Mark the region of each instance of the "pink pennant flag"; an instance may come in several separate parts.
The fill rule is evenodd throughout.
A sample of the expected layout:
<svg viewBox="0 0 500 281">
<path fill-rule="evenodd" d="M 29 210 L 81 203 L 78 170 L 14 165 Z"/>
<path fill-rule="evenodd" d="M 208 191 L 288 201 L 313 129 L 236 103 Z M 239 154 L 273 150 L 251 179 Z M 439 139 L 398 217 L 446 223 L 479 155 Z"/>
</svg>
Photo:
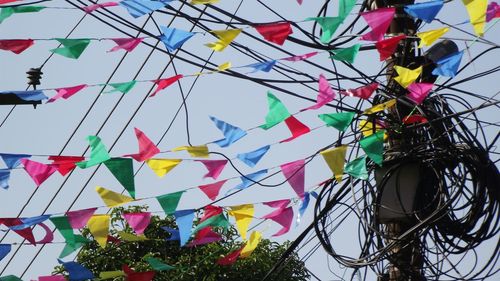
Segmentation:
<svg viewBox="0 0 500 281">
<path fill-rule="evenodd" d="M 58 99 L 63 98 L 63 99 L 67 99 L 75 94 L 87 86 L 86 84 L 82 84 L 80 85 L 75 86 L 71 87 L 61 88 L 56 89 L 57 94 L 48 100 L 47 103 L 49 103 L 53 102 Z"/>
<path fill-rule="evenodd" d="M 306 134 L 311 131 L 310 130 L 306 125 L 302 123 L 292 115 L 286 119 L 285 118 L 285 122 L 292 134 L 292 136 L 291 137 L 281 141 L 281 143 L 286 142 L 288 142 L 302 135 Z"/>
<path fill-rule="evenodd" d="M 215 183 L 205 185 L 201 185 L 199 186 L 200 190 L 206 194 L 211 200 L 215 200 L 217 197 L 222 187 L 227 180 L 223 180 Z"/>
<path fill-rule="evenodd" d="M 376 42 L 376 47 L 379 53 L 380 59 L 380 61 L 383 61 L 393 55 L 394 51 L 395 52 L 398 45 L 401 40 L 406 38 L 406 35 L 402 34 L 404 35 L 400 35 Z"/>
<path fill-rule="evenodd" d="M 200 219 L 200 223 L 206 220 L 211 217 L 215 216 L 222 213 L 223 209 L 221 207 L 210 205 L 209 205 L 204 208 L 204 212 L 203 215 Z"/>
<path fill-rule="evenodd" d="M 282 58 L 282 60 L 290 61 L 292 62 L 296 62 L 300 61 L 305 60 L 318 54 L 318 52 L 310 52 L 312 53 L 307 53 L 302 55 L 298 55 L 285 58 Z"/>
<path fill-rule="evenodd" d="M 116 6 L 120 5 L 116 2 L 105 2 L 103 3 L 98 4 L 94 4 L 81 8 L 87 13 L 91 13 L 96 10 L 100 8 Z"/>
<path fill-rule="evenodd" d="M 220 175 L 228 161 L 226 160 L 196 160 L 202 163 L 207 168 L 208 172 L 208 173 L 203 176 L 203 178 L 212 177 L 215 181 L 219 175 Z"/>
<path fill-rule="evenodd" d="M 354 89 L 349 89 L 346 91 L 342 91 L 340 92 L 341 94 L 353 97 L 357 97 L 363 99 L 369 99 L 374 92 L 374 91 L 378 89 L 379 84 L 377 83 L 373 83 Z"/>
<path fill-rule="evenodd" d="M 270 219 L 276 222 L 282 226 L 284 227 L 276 233 L 271 236 L 279 236 L 284 234 L 288 232 L 290 229 L 292 223 L 293 217 L 293 211 L 292 207 L 289 207 L 285 209 L 278 209 L 267 215 L 262 218 Z"/>
<path fill-rule="evenodd" d="M 66 281 L 64 275 L 53 275 L 49 276 L 40 276 L 38 277 L 38 281 Z"/>
<path fill-rule="evenodd" d="M 88 208 L 90 209 L 85 209 L 73 211 L 70 211 L 66 212 L 66 215 L 70 224 L 73 229 L 80 229 L 86 226 L 87 223 L 89 219 L 90 219 L 97 209 L 98 208 Z"/>
<path fill-rule="evenodd" d="M 305 160 L 301 159 L 296 161 L 281 165 L 281 170 L 288 182 L 299 197 L 303 197 L 304 193 L 305 177 Z"/>
<path fill-rule="evenodd" d="M 54 233 L 47 225 L 43 223 L 39 223 L 38 226 L 42 227 L 44 229 L 45 233 L 44 237 L 40 240 L 35 243 L 37 244 L 45 244 L 50 243 L 53 241 L 54 237 Z"/>
<path fill-rule="evenodd" d="M 297 2 L 300 6 L 301 4 L 302 6 L 303 0 L 297 0 Z"/>
<path fill-rule="evenodd" d="M 240 255 L 240 254 L 245 246 L 244 244 L 242 247 L 230 253 L 224 257 L 217 260 L 217 264 L 222 265 L 230 265 L 235 263 Z"/>
<path fill-rule="evenodd" d="M 57 169 L 51 165 L 48 165 L 27 159 L 21 159 L 21 163 L 23 164 L 26 171 L 37 185 L 38 186 L 39 186 L 54 173 Z"/>
<path fill-rule="evenodd" d="M 143 212 L 141 213 L 129 213 L 123 214 L 124 219 L 128 222 L 129 226 L 133 229 L 136 234 L 139 235 L 143 234 L 145 230 L 149 224 L 151 219 L 151 213 L 149 212 Z"/>
<path fill-rule="evenodd" d="M 159 148 L 140 130 L 138 128 L 134 128 L 135 133 L 138 141 L 139 149 L 139 153 L 135 154 L 126 155 L 124 156 L 129 156 L 136 160 L 136 161 L 141 162 L 145 161 L 151 158 L 160 152 Z"/>
<path fill-rule="evenodd" d="M 180 74 L 168 78 L 162 79 L 157 80 L 155 83 L 157 84 L 157 88 L 156 89 L 149 97 L 153 97 L 154 96 L 160 91 L 168 87 L 169 86 L 184 77 L 182 76 L 184 75 Z"/>
<path fill-rule="evenodd" d="M 187 247 L 192 247 L 205 244 L 216 242 L 222 240 L 222 236 L 211 229 L 213 228 L 209 226 L 202 229 L 196 233 L 194 240 L 189 243 Z"/>
<path fill-rule="evenodd" d="M 286 207 L 290 203 L 290 199 L 286 199 L 282 200 L 278 200 L 269 202 L 264 202 L 262 203 L 268 206 L 273 208 L 277 208 L 281 209 Z"/>
<path fill-rule="evenodd" d="M 421 104 L 423 101 L 427 96 L 432 89 L 434 85 L 431 83 L 411 83 L 407 88 L 408 91 L 409 89 L 409 93 L 407 95 L 408 98 L 413 101 L 417 104 Z"/>
<path fill-rule="evenodd" d="M 329 82 L 328 81 L 323 74 L 320 74 L 319 79 L 319 90 L 316 103 L 315 105 L 305 108 L 299 111 L 303 111 L 313 109 L 317 109 L 334 100 L 335 98 L 335 93 L 330 86 Z"/>
<path fill-rule="evenodd" d="M 48 159 L 52 161 L 51 165 L 56 167 L 58 172 L 63 176 L 64 176 L 77 167 L 75 163 L 85 160 L 85 157 L 79 156 L 49 156 Z"/>
<path fill-rule="evenodd" d="M 385 34 L 389 27 L 394 17 L 395 11 L 394 6 L 389 8 L 381 8 L 371 11 L 361 13 L 361 15 L 365 20 L 372 30 L 366 34 L 362 35 L 361 40 L 372 41 L 379 41 L 383 39 Z"/>
<path fill-rule="evenodd" d="M 118 44 L 107 52 L 112 52 L 117 51 L 122 49 L 128 52 L 130 52 L 134 50 L 144 39 L 145 38 L 111 38 L 111 40 Z"/>
</svg>

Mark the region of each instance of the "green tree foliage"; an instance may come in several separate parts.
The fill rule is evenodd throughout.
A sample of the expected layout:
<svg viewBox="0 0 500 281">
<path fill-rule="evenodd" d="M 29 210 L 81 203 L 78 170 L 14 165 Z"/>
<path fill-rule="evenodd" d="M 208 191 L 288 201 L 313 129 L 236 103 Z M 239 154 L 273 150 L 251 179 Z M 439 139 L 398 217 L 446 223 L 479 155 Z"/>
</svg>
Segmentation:
<svg viewBox="0 0 500 281">
<path fill-rule="evenodd" d="M 288 243 L 280 244 L 263 238 L 252 255 L 244 259 L 239 259 L 235 264 L 227 266 L 217 265 L 217 260 L 243 245 L 235 228 L 231 226 L 227 229 L 213 229 L 224 236 L 222 241 L 193 247 L 179 247 L 179 241 L 165 241 L 170 235 L 160 227 L 164 226 L 176 228 L 174 217 L 169 216 L 162 218 L 153 214 L 150 224 L 144 234 L 150 239 L 146 241 L 115 243 L 108 241 L 107 247 L 103 249 L 93 240 L 87 228 L 83 230 L 81 234 L 92 241 L 83 246 L 77 256 L 76 261 L 91 270 L 98 277 L 100 272 L 121 270 L 123 264 L 127 264 L 137 272 L 150 271 L 154 269 L 145 261 L 149 256 L 159 259 L 164 263 L 175 267 L 175 269 L 156 272 L 154 280 L 176 280 L 180 281 L 187 280 L 219 281 L 230 280 L 261 280 L 280 257 L 287 247 Z M 290 257 L 283 270 L 271 278 L 271 280 L 284 280 L 297 281 L 308 280 L 309 274 L 303 262 L 295 254 Z M 122 217 L 122 213 L 143 212 L 147 210 L 147 206 L 133 206 L 126 209 L 122 208 L 114 208 L 111 214 L 111 220 L 110 235 L 118 238 L 118 231 L 134 232 Z M 59 266 L 55 268 L 55 273 L 64 273 L 63 268 Z M 118 277 L 114 280 L 123 280 L 123 277 Z"/>
</svg>

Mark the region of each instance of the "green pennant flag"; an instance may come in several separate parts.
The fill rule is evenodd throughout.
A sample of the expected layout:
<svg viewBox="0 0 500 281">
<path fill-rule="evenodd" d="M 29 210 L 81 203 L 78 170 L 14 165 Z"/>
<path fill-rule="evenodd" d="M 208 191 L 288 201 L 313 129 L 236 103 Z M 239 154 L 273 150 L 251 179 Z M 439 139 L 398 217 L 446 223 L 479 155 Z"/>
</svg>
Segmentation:
<svg viewBox="0 0 500 281">
<path fill-rule="evenodd" d="M 348 163 L 345 167 L 344 172 L 356 178 L 363 180 L 367 180 L 368 178 L 368 172 L 366 168 L 366 156 L 362 156 L 355 159 Z"/>
<path fill-rule="evenodd" d="M 9 7 L 1 8 L 0 11 L 0 24 L 7 18 L 16 13 L 24 13 L 37 12 L 42 10 L 46 8 L 47 7 L 41 6 L 18 6 L 16 7 Z"/>
<path fill-rule="evenodd" d="M 259 127 L 266 130 L 278 124 L 286 119 L 291 116 L 287 109 L 277 97 L 273 95 L 269 90 L 267 94 L 268 101 L 268 105 L 269 111 L 265 118 L 265 124 Z"/>
<path fill-rule="evenodd" d="M 84 169 L 104 162 L 110 159 L 110 157 L 108 153 L 106 148 L 99 137 L 95 136 L 88 136 L 87 139 L 91 148 L 91 152 L 90 159 L 87 161 L 77 162 L 76 165 L 81 168 Z"/>
<path fill-rule="evenodd" d="M 316 21 L 321 27 L 322 33 L 321 32 L 320 42 L 326 44 L 330 42 L 335 32 L 338 28 L 343 22 L 345 18 L 339 17 L 311 17 L 309 18 L 305 19 L 310 21 L 312 20 Z"/>
<path fill-rule="evenodd" d="M 340 131 L 344 131 L 348 128 L 352 121 L 356 113 L 352 112 L 346 112 L 344 113 L 343 113 L 321 114 L 317 116 L 323 121 L 324 121 L 327 126 L 336 128 Z"/>
<path fill-rule="evenodd" d="M 157 258 L 149 257 L 145 259 L 149 264 L 155 271 L 162 271 L 175 269 L 175 267 L 169 265 L 164 263 L 158 259 Z"/>
<path fill-rule="evenodd" d="M 90 39 L 71 39 L 55 38 L 57 39 L 54 39 L 64 46 L 60 47 L 51 50 L 49 51 L 63 56 L 69 58 L 78 59 L 80 56 L 90 43 Z"/>
<path fill-rule="evenodd" d="M 126 94 L 135 86 L 136 82 L 137 81 L 133 80 L 129 82 L 117 83 L 109 83 L 108 85 L 114 88 L 114 89 L 109 91 L 103 92 L 104 94 L 120 92 L 124 94 Z"/>
<path fill-rule="evenodd" d="M 329 51 L 333 53 L 334 54 L 329 57 L 335 60 L 344 61 L 348 62 L 352 64 L 354 61 L 358 53 L 361 46 L 360 44 L 356 44 L 352 46 L 347 48 L 337 49 L 333 51 Z"/>
<path fill-rule="evenodd" d="M 339 0 L 339 5 L 338 16 L 344 20 L 351 12 L 354 7 L 356 3 L 356 0 Z"/>
<path fill-rule="evenodd" d="M 166 215 L 172 214 L 174 213 L 177 207 L 182 195 L 185 191 L 178 191 L 180 192 L 171 193 L 159 196 L 156 197 L 156 198 L 164 211 Z"/>
<path fill-rule="evenodd" d="M 59 256 L 60 259 L 64 258 L 69 255 L 76 251 L 84 245 L 86 243 L 80 242 L 71 243 L 67 242 L 65 245 L 65 246 Z"/>
<path fill-rule="evenodd" d="M 52 216 L 54 217 L 50 217 L 50 221 L 54 224 L 56 228 L 61 234 L 67 243 L 72 243 L 76 242 L 75 235 L 72 227 L 67 216 Z"/>
<path fill-rule="evenodd" d="M 227 228 L 229 227 L 229 223 L 227 219 L 223 214 L 219 214 L 211 217 L 200 223 L 193 229 L 192 233 L 194 234 L 196 233 L 200 230 L 208 226 L 217 227 Z"/>
<path fill-rule="evenodd" d="M 134 181 L 133 160 L 130 158 L 112 158 L 104 162 L 105 165 L 109 170 L 122 185 L 128 192 L 131 197 L 135 199 L 135 185 Z"/>
<path fill-rule="evenodd" d="M 375 133 L 371 135 L 360 140 L 360 145 L 365 152 L 374 162 L 380 166 L 382 166 L 383 161 L 383 157 L 384 145 L 383 146 L 385 130 L 380 130 Z"/>
<path fill-rule="evenodd" d="M 22 279 L 14 275 L 9 275 L 1 277 L 0 276 L 0 281 L 23 281 Z"/>
</svg>

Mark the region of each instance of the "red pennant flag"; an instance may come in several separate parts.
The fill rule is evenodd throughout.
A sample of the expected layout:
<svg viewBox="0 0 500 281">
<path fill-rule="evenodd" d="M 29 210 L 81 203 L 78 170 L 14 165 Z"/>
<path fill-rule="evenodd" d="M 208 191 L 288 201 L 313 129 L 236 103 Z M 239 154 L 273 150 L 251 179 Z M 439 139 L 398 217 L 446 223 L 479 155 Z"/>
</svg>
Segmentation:
<svg viewBox="0 0 500 281">
<path fill-rule="evenodd" d="M 392 55 L 395 51 L 398 45 L 401 40 L 406 38 L 406 35 L 402 34 L 404 35 L 401 35 L 382 40 L 379 41 L 375 44 L 380 56 L 380 61 L 383 61 Z"/>
<path fill-rule="evenodd" d="M 139 149 L 139 153 L 135 154 L 126 155 L 124 156 L 129 156 L 136 160 L 136 161 L 141 162 L 145 161 L 151 158 L 157 154 L 161 152 L 160 151 L 156 145 L 140 130 L 138 128 L 134 128 L 136 136 L 138 140 Z"/>
<path fill-rule="evenodd" d="M 26 171 L 37 185 L 38 186 L 40 185 L 47 179 L 57 170 L 55 167 L 34 161 L 26 159 L 21 159 L 21 162 L 24 166 L 25 171 Z"/>
<path fill-rule="evenodd" d="M 16 233 L 27 240 L 32 244 L 35 245 L 36 243 L 32 230 L 30 227 L 29 227 L 19 230 L 12 230 Z M 10 227 L 22 224 L 24 223 L 18 218 L 0 218 L 0 224 L 4 224 L 5 226 Z"/>
<path fill-rule="evenodd" d="M 339 93 L 353 97 L 357 97 L 363 99 L 369 99 L 375 90 L 378 89 L 379 84 L 377 83 L 373 83 L 354 89 L 349 89 L 346 91 L 342 91 Z"/>
<path fill-rule="evenodd" d="M 200 162 L 207 168 L 208 172 L 208 173 L 203 176 L 203 178 L 212 177 L 215 181 L 220 174 L 224 168 L 228 161 L 226 160 L 197 160 Z"/>
<path fill-rule="evenodd" d="M 86 84 L 83 84 L 75 86 L 71 87 L 61 88 L 56 89 L 57 94 L 53 97 L 48 100 L 47 103 L 50 103 L 55 101 L 56 100 L 61 98 L 66 99 L 70 98 L 72 96 L 87 86 Z"/>
<path fill-rule="evenodd" d="M 34 40 L 30 39 L 21 39 L 19 40 L 0 40 L 0 49 L 8 51 L 11 51 L 16 54 L 19 54 L 30 47 L 34 44 Z"/>
<path fill-rule="evenodd" d="M 199 222 L 200 223 L 206 220 L 211 217 L 218 215 L 222 213 L 222 208 L 217 206 L 209 205 L 204 208 L 204 213 Z"/>
<path fill-rule="evenodd" d="M 275 43 L 279 45 L 283 45 L 288 36 L 293 33 L 291 26 L 289 22 L 283 22 L 279 23 L 276 23 L 260 25 L 254 27 L 266 40 Z"/>
<path fill-rule="evenodd" d="M 217 264 L 222 265 L 230 265 L 235 263 L 240 255 L 240 254 L 245 246 L 244 244 L 242 247 L 230 253 L 224 257 L 217 260 Z"/>
<path fill-rule="evenodd" d="M 221 188 L 227 180 L 223 180 L 215 183 L 205 185 L 201 185 L 199 186 L 200 190 L 206 194 L 211 200 L 215 200 L 217 197 L 219 193 Z"/>
<path fill-rule="evenodd" d="M 155 82 L 158 86 L 156 89 L 149 97 L 153 97 L 154 96 L 160 91 L 168 87 L 169 86 L 184 77 L 182 76 L 184 75 L 180 74 L 178 75 L 163 79 L 160 79 Z"/>
<path fill-rule="evenodd" d="M 282 141 L 281 142 L 281 143 L 290 141 L 296 138 L 309 132 L 311 132 L 310 131 L 309 127 L 308 127 L 302 123 L 292 115 L 286 119 L 285 118 L 285 122 L 292 134 L 292 137 L 286 139 Z"/>
<path fill-rule="evenodd" d="M 136 272 L 131 269 L 126 265 L 123 265 L 122 268 L 125 273 L 127 278 L 125 279 L 128 281 L 152 281 L 155 275 L 155 271 L 137 272 Z"/>
<path fill-rule="evenodd" d="M 0 4 L 5 4 L 19 1 L 21 0 L 0 0 Z"/>
<path fill-rule="evenodd" d="M 56 167 L 57 171 L 63 176 L 65 176 L 66 175 L 76 167 L 75 163 L 85 160 L 85 157 L 79 156 L 50 156 L 49 155 L 48 160 L 52 160 L 52 166 Z"/>
<path fill-rule="evenodd" d="M 406 116 L 403 120 L 403 123 L 409 125 L 409 124 L 420 123 L 426 123 L 429 121 L 423 116 L 418 114 L 414 114 L 410 116 Z"/>
</svg>

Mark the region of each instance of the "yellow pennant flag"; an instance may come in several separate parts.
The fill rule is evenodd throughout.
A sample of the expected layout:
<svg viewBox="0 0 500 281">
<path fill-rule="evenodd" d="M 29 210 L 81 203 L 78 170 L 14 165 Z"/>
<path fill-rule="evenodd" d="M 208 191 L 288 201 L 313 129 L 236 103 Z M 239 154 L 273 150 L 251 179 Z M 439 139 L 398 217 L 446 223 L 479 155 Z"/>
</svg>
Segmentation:
<svg viewBox="0 0 500 281">
<path fill-rule="evenodd" d="M 373 122 L 369 122 L 368 120 L 360 120 L 358 126 L 358 127 L 365 138 L 373 134 L 374 133 L 373 128 Z M 375 124 L 375 132 L 380 130 L 384 129 L 382 126 L 376 123 Z M 384 141 L 386 140 L 388 136 L 386 132 L 384 135 Z"/>
<path fill-rule="evenodd" d="M 133 242 L 138 241 L 144 241 L 149 240 L 148 238 L 143 235 L 136 235 L 122 231 L 117 231 L 118 234 L 123 241 Z"/>
<path fill-rule="evenodd" d="M 411 84 L 419 77 L 422 72 L 422 66 L 418 67 L 417 69 L 411 70 L 411 69 L 400 66 L 394 66 L 394 68 L 398 74 L 399 76 L 394 78 L 395 81 L 399 83 L 402 87 L 406 88 Z"/>
<path fill-rule="evenodd" d="M 231 62 L 226 62 L 224 63 L 219 65 L 218 67 L 218 71 L 221 71 L 219 72 L 224 71 L 230 69 L 232 66 Z"/>
<path fill-rule="evenodd" d="M 253 218 L 254 211 L 254 207 L 253 204 L 245 204 L 243 205 L 235 206 L 231 207 L 231 211 L 228 212 L 229 215 L 234 216 L 236 220 L 236 224 L 238 231 L 240 234 L 243 240 L 246 240 L 248 227 L 251 222 Z"/>
<path fill-rule="evenodd" d="M 417 33 L 417 35 L 420 39 L 420 44 L 419 42 L 418 48 L 420 48 L 424 46 L 429 46 L 431 45 L 438 39 L 450 30 L 449 29 L 448 27 L 432 30 Z"/>
<path fill-rule="evenodd" d="M 173 152 L 181 151 L 183 150 L 187 150 L 187 151 L 192 157 L 207 158 L 209 157 L 209 151 L 207 145 L 200 145 L 198 146 L 183 146 L 172 149 Z"/>
<path fill-rule="evenodd" d="M 152 169 L 157 176 L 161 178 L 162 177 L 178 165 L 182 160 L 178 159 L 164 159 L 152 158 L 147 160 L 146 159 L 146 164 Z"/>
<path fill-rule="evenodd" d="M 105 272 L 100 272 L 99 277 L 99 278 L 103 280 L 105 279 L 109 279 L 118 277 L 125 276 L 125 273 L 122 271 L 103 271 Z"/>
<path fill-rule="evenodd" d="M 97 185 L 95 189 L 101 198 L 108 207 L 114 207 L 125 204 L 126 203 L 134 201 L 134 199 L 130 197 L 120 194 L 102 187 L 98 186 Z"/>
<path fill-rule="evenodd" d="M 488 2 L 487 0 L 462 0 L 466 8 L 469 15 L 470 21 L 473 26 L 476 35 L 480 36 L 484 36 L 484 31 L 486 20 L 486 14 Z"/>
<path fill-rule="evenodd" d="M 230 29 L 228 30 L 214 30 L 209 32 L 213 34 L 220 39 L 216 42 L 204 44 L 208 47 L 216 51 L 222 51 L 240 34 L 241 30 L 242 29 Z"/>
<path fill-rule="evenodd" d="M 337 147 L 332 149 L 326 150 L 320 152 L 324 159 L 327 164 L 333 173 L 337 182 L 341 182 L 342 180 L 343 173 L 344 169 L 345 157 L 347 149 L 347 145 L 342 145 L 344 146 Z"/>
<path fill-rule="evenodd" d="M 212 4 L 217 3 L 221 0 L 191 0 L 190 4 L 195 4 L 193 5 L 202 4 Z"/>
<path fill-rule="evenodd" d="M 396 99 L 392 99 L 388 101 L 380 104 L 378 104 L 370 108 L 367 109 L 362 113 L 367 114 L 372 114 L 385 110 L 390 107 L 394 106 L 396 103 Z"/>
<path fill-rule="evenodd" d="M 107 242 L 109 229 L 110 217 L 111 216 L 103 214 L 101 215 L 94 215 L 88 220 L 87 225 L 91 234 L 93 235 L 95 241 L 103 248 L 105 248 Z"/>
<path fill-rule="evenodd" d="M 243 249 L 240 254 L 240 258 L 245 258 L 251 255 L 252 253 L 256 248 L 261 240 L 262 236 L 262 234 L 261 233 L 257 231 L 253 231 L 250 236 L 250 238 Z"/>
</svg>

